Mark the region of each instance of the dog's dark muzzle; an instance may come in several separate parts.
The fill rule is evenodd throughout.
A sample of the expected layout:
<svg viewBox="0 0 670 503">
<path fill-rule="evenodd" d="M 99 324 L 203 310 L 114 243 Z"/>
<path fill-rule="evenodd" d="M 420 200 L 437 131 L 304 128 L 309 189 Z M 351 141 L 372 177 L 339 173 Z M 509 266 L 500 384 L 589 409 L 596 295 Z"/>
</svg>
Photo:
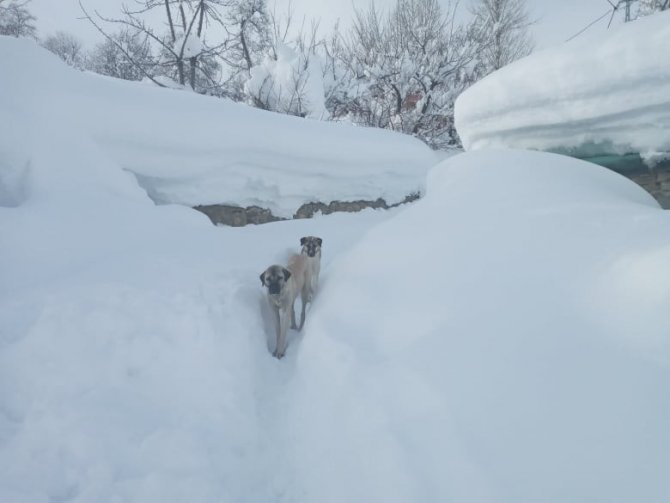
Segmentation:
<svg viewBox="0 0 670 503">
<path fill-rule="evenodd" d="M 317 251 L 317 247 L 309 244 L 304 247 L 304 251 L 308 256 L 312 258 L 316 256 Z"/>
<path fill-rule="evenodd" d="M 281 288 L 279 284 L 277 283 L 270 283 L 268 287 L 268 290 L 270 294 L 279 294 L 281 290 Z"/>
</svg>

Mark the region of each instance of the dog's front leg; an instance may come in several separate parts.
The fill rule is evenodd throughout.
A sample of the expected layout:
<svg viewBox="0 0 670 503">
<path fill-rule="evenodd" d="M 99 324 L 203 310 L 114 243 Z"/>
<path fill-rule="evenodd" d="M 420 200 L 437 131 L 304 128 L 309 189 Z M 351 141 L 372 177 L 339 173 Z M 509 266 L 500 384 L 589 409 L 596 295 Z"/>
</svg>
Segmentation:
<svg viewBox="0 0 670 503">
<path fill-rule="evenodd" d="M 305 322 L 306 312 L 306 305 L 310 296 L 309 289 L 306 284 L 301 293 L 301 305 L 302 303 L 301 311 L 301 315 L 300 324 L 298 330 L 302 330 Z"/>
<path fill-rule="evenodd" d="M 288 311 L 281 311 L 280 314 L 280 332 L 278 337 L 277 346 L 277 352 L 276 356 L 279 360 L 284 356 L 287 344 L 286 338 L 288 330 L 290 320 Z"/>
<path fill-rule="evenodd" d="M 312 295 L 314 295 L 318 289 L 320 270 L 320 263 L 317 263 L 314 272 L 312 276 Z"/>
<path fill-rule="evenodd" d="M 315 290 L 314 283 L 314 278 L 312 275 L 306 285 L 307 287 L 307 299 L 306 297 L 307 302 L 311 303 L 313 300 Z"/>
<path fill-rule="evenodd" d="M 315 296 L 318 289 L 319 275 L 319 273 L 318 268 L 313 274 L 310 279 L 309 286 L 309 295 L 308 300 L 310 303 L 314 301 L 313 300 Z"/>
<path fill-rule="evenodd" d="M 278 354 L 280 350 L 281 330 L 282 329 L 281 322 L 281 318 L 279 309 L 273 308 L 274 313 L 275 317 L 276 337 L 275 349 L 272 355 L 279 358 Z"/>
<path fill-rule="evenodd" d="M 298 329 L 296 322 L 295 315 L 295 298 L 291 303 L 290 309 L 291 321 L 291 329 Z"/>
</svg>

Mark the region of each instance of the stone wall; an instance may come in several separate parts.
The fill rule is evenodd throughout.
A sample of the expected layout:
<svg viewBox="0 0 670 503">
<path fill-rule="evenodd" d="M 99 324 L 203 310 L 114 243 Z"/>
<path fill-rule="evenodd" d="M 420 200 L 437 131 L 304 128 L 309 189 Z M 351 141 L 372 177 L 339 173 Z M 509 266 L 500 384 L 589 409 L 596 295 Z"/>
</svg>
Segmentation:
<svg viewBox="0 0 670 503">
<path fill-rule="evenodd" d="M 660 160 L 652 169 L 648 166 L 640 155 L 635 153 L 629 153 L 620 155 L 608 154 L 597 155 L 588 157 L 581 157 L 581 159 L 594 163 L 612 170 L 628 178 L 638 184 L 653 196 L 664 209 L 670 209 L 670 159 Z M 571 155 L 567 152 L 556 152 L 565 155 Z"/>
<path fill-rule="evenodd" d="M 230 205 L 215 204 L 195 206 L 194 209 L 206 214 L 215 225 L 219 224 L 237 227 L 252 224 L 259 224 L 288 219 L 275 216 L 270 210 L 256 206 L 242 207 Z M 387 204 L 385 200 L 381 198 L 371 201 L 362 200 L 354 201 L 332 201 L 327 204 L 320 202 L 314 202 L 306 203 L 299 207 L 292 218 L 296 219 L 313 217 L 317 213 L 328 214 L 336 212 L 357 212 L 367 208 L 388 209 L 417 200 L 421 195 L 414 193 L 405 197 L 401 202 L 393 204 Z"/>
<path fill-rule="evenodd" d="M 670 209 L 670 166 L 668 167 L 660 168 L 653 170 L 649 170 L 625 175 L 649 192 L 661 205 L 664 209 Z"/>
<path fill-rule="evenodd" d="M 245 208 L 236 206 L 214 204 L 216 205 L 203 205 L 193 207 L 208 216 L 214 225 L 221 224 L 236 227 L 244 226 L 250 224 L 258 224 L 277 221 L 285 219 L 274 216 L 270 210 L 255 206 L 250 206 Z"/>
<path fill-rule="evenodd" d="M 242 207 L 230 205 L 215 204 L 196 206 L 195 209 L 207 215 L 215 226 L 219 224 L 237 227 L 252 224 L 259 224 L 288 219 L 275 216 L 270 210 L 256 206 Z M 607 166 L 627 177 L 648 191 L 660 204 L 664 209 L 670 209 L 670 165 L 666 164 L 653 170 L 643 167 L 631 169 L 622 169 L 612 166 Z M 312 218 L 316 213 L 327 214 L 338 212 L 357 212 L 367 208 L 388 209 L 417 200 L 421 196 L 415 193 L 407 196 L 401 202 L 388 205 L 384 199 L 380 198 L 373 201 L 360 200 L 356 201 L 333 201 L 329 203 L 315 202 L 306 203 L 299 207 L 291 219 Z"/>
</svg>

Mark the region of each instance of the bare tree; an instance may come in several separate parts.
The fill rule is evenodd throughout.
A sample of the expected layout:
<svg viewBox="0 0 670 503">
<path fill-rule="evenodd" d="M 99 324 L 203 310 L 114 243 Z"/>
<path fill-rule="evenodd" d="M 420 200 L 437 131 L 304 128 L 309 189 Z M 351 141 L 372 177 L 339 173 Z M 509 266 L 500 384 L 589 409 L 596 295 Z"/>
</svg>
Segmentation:
<svg viewBox="0 0 670 503">
<path fill-rule="evenodd" d="M 93 51 L 89 54 L 87 68 L 97 73 L 127 80 L 142 80 L 146 74 L 155 75 L 156 62 L 146 35 L 140 32 L 123 27 L 119 32 L 112 34 L 109 38 L 97 45 Z"/>
<path fill-rule="evenodd" d="M 24 37 L 37 38 L 34 22 L 37 18 L 27 9 L 27 5 L 31 0 L 0 0 L 0 35 L 6 35 L 16 37 Z"/>
<path fill-rule="evenodd" d="M 526 0 L 477 0 L 471 9 L 478 32 L 481 36 L 479 54 L 479 58 L 483 65 L 484 73 L 488 74 L 532 52 L 534 45 L 528 29 L 534 22 L 530 18 L 526 5 Z"/>
<path fill-rule="evenodd" d="M 71 66 L 81 70 L 85 68 L 86 64 L 86 56 L 81 41 L 73 35 L 63 31 L 59 31 L 54 34 L 47 37 L 42 44 L 46 49 L 55 54 L 66 63 Z"/>
<path fill-rule="evenodd" d="M 225 0 L 136 0 L 137 8 L 131 9 L 124 5 L 122 9 L 122 16 L 118 18 L 105 17 L 96 12 L 97 21 L 90 15 L 80 1 L 80 6 L 86 18 L 134 64 L 144 75 L 160 85 L 153 76 L 149 74 L 100 26 L 100 21 L 112 25 L 116 24 L 136 32 L 142 33 L 152 43 L 156 45 L 161 56 L 159 65 L 165 75 L 173 76 L 182 85 L 187 85 L 196 90 L 201 90 L 198 85 L 198 76 L 208 81 L 214 81 L 215 76 L 210 74 L 213 64 L 202 65 L 203 61 L 213 56 L 221 49 L 222 45 L 209 46 L 205 39 L 205 29 L 211 21 L 222 22 L 218 10 Z M 159 33 L 145 21 L 145 14 L 157 10 L 163 10 L 168 33 Z"/>
</svg>

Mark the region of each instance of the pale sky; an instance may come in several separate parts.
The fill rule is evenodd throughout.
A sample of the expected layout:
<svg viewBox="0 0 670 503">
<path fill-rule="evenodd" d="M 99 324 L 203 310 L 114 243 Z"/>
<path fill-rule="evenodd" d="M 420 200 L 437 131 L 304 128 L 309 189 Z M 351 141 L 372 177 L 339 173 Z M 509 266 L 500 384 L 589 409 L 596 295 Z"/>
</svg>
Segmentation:
<svg viewBox="0 0 670 503">
<path fill-rule="evenodd" d="M 611 8 L 606 0 L 526 0 L 532 17 L 538 20 L 532 31 L 538 48 L 543 48 L 560 43 L 576 33 Z M 67 31 L 76 35 L 88 46 L 100 41 L 100 35 L 85 21 L 77 19 L 81 14 L 77 0 L 32 0 L 31 10 L 38 18 L 37 24 L 41 37 L 59 30 Z M 321 18 L 321 28 L 330 28 L 340 17 L 342 26 L 347 26 L 351 19 L 354 7 L 364 10 L 369 4 L 369 0 L 292 0 L 296 18 Z M 82 0 L 83 4 L 91 10 L 98 9 L 104 14 L 112 16 L 118 13 L 118 7 L 122 4 L 122 0 Z M 603 32 L 606 28 L 610 16 L 607 16 L 589 29 L 588 33 Z M 377 7 L 383 8 L 394 4 L 396 0 L 374 0 Z M 284 12 L 289 0 L 276 0 L 278 12 Z M 471 0 L 461 0 L 459 8 L 463 14 L 467 13 L 467 7 Z M 613 24 L 621 21 L 621 15 L 617 15 Z M 446 6 L 449 0 L 439 0 Z M 125 0 L 128 5 L 132 5 L 132 0 Z"/>
</svg>

